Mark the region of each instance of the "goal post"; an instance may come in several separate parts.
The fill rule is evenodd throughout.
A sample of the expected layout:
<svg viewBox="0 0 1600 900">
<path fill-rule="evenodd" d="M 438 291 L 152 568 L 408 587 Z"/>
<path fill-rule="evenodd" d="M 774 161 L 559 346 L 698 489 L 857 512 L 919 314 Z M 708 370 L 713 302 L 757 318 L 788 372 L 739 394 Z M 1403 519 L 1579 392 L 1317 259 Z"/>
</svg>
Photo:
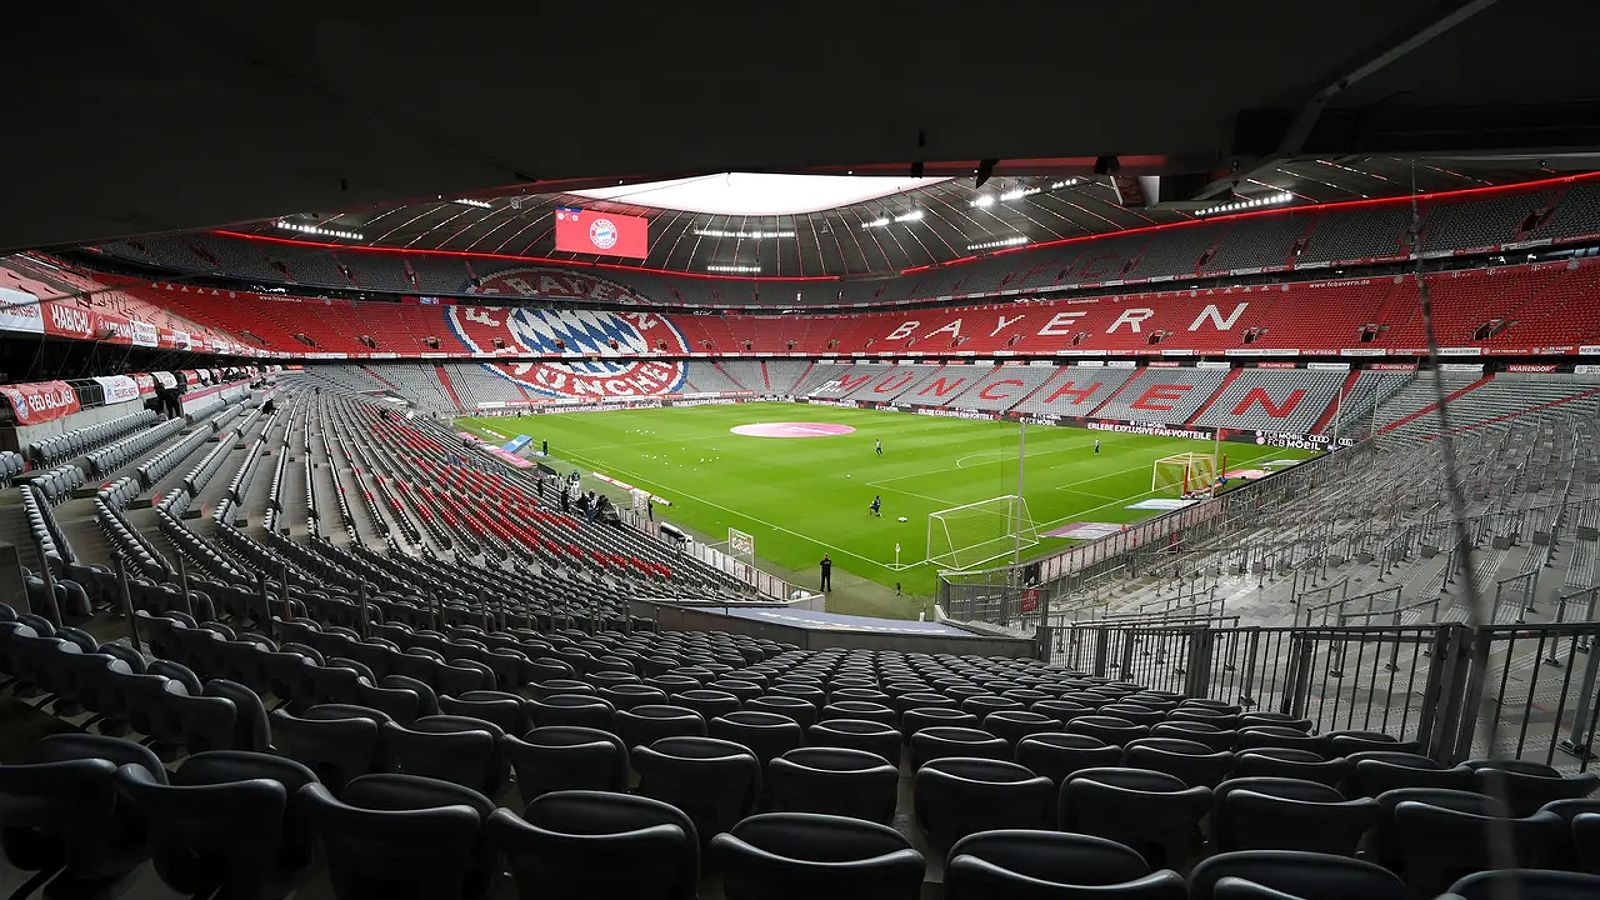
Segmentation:
<svg viewBox="0 0 1600 900">
<path fill-rule="evenodd" d="M 933 512 L 928 515 L 927 561 L 948 570 L 964 570 L 1010 555 L 1019 548 L 1026 549 L 1041 543 L 1038 532 L 1025 499 L 1016 495 L 1006 495 Z"/>
<path fill-rule="evenodd" d="M 1196 453 L 1183 453 L 1157 459 L 1153 465 L 1151 493 L 1158 493 L 1175 491 L 1181 495 L 1213 489 L 1218 473 L 1218 459 L 1212 455 Z"/>
</svg>

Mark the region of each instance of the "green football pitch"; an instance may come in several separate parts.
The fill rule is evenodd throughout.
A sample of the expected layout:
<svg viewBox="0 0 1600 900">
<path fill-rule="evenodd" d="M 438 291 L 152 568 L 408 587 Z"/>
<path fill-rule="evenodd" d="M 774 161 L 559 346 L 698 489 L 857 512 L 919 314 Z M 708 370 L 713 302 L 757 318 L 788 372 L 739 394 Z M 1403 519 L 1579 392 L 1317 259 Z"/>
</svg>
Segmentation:
<svg viewBox="0 0 1600 900">
<path fill-rule="evenodd" d="M 724 540 L 730 526 L 755 536 L 757 556 L 814 589 L 820 559 L 827 552 L 839 569 L 917 597 L 934 593 L 938 567 L 926 562 L 930 513 L 1018 492 L 1018 424 L 774 402 L 459 420 L 460 427 L 499 442 L 522 433 L 549 444 L 551 461 L 605 474 L 649 490 L 671 502 L 656 509 L 657 518 L 683 525 L 713 541 Z M 1187 439 L 1131 435 L 1063 427 L 1027 427 L 1022 494 L 1042 540 L 1024 555 L 1041 556 L 1068 544 L 1068 539 L 1045 537 L 1046 531 L 1075 522 L 1130 523 L 1158 514 L 1160 510 L 1126 508 L 1151 497 L 1175 497 L 1176 489 L 1151 493 L 1153 463 L 1159 458 L 1186 452 L 1211 453 L 1211 444 Z M 855 429 L 847 434 L 797 438 L 745 436 L 730 430 L 741 425 L 785 422 L 838 424 Z M 1252 444 L 1223 443 L 1228 469 L 1255 468 L 1268 461 L 1305 459 L 1312 453 Z M 882 517 L 871 516 L 868 508 L 875 494 L 882 497 Z M 1092 449 L 1097 436 L 1103 444 L 1097 456 Z"/>
</svg>

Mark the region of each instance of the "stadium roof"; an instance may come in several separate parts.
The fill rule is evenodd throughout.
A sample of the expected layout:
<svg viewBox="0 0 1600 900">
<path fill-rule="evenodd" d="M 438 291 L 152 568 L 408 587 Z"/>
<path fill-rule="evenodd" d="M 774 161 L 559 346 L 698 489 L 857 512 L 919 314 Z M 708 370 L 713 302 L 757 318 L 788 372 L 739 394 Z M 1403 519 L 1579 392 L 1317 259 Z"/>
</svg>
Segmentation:
<svg viewBox="0 0 1600 900">
<path fill-rule="evenodd" d="M 279 240 L 514 256 L 547 261 L 599 261 L 671 272 L 702 273 L 735 272 L 773 277 L 888 274 L 1002 249 L 1190 220 L 1231 203 L 1257 203 L 1256 208 L 1281 208 L 1405 195 L 1413 188 L 1430 193 L 1541 179 L 1557 173 L 1530 161 L 1367 156 L 1289 161 L 1255 174 L 1226 197 L 1207 203 L 1161 201 L 1161 178 L 1140 179 L 1141 200 L 1126 198 L 1110 176 L 1072 175 L 1070 163 L 1039 161 L 1006 164 L 999 169 L 1058 173 L 995 175 L 978 188 L 970 163 L 944 167 L 962 176 L 917 179 L 834 176 L 722 174 L 670 181 L 635 183 L 557 193 L 481 192 L 468 198 L 439 198 L 360 211 L 299 214 L 229 230 Z M 555 248 L 555 211 L 575 206 L 649 218 L 650 253 L 642 260 L 559 252 Z M 815 210 L 784 214 L 727 213 L 731 211 L 797 208 Z"/>
<path fill-rule="evenodd" d="M 1104 202 L 1112 183 L 1094 171 L 1174 177 L 1172 192 L 1201 203 L 1278 187 L 1320 200 L 1392 191 L 1394 157 L 1431 158 L 1441 171 L 1428 188 L 1500 180 L 1494 170 L 1596 168 L 1583 154 L 1600 147 L 1600 74 L 1588 42 L 1600 28 L 1600 4 L 1575 0 L 1348 0 L 1332 6 L 1264 1 L 987 4 L 939 0 L 918 3 L 662 4 L 619 10 L 615 4 L 503 4 L 474 12 L 448 4 L 364 5 L 282 0 L 266 16 L 254 5 L 175 0 L 163 4 L 43 5 L 12 23 L 6 69 L 29 88 L 8 98 L 0 250 L 255 222 L 318 210 L 361 224 L 394 208 L 428 213 L 387 240 L 423 247 L 475 240 L 479 208 L 446 225 L 435 198 L 528 195 L 527 209 L 565 192 L 732 171 L 843 173 L 964 178 L 895 195 L 948 206 L 951 224 L 940 233 L 907 231 L 903 259 L 914 262 L 1025 228 L 1047 237 L 1184 214 Z M 997 160 L 994 180 L 1090 178 L 1057 198 L 1028 197 L 1019 216 L 962 213 L 979 160 Z M 869 199 L 832 210 L 797 213 L 833 230 L 879 214 Z M 715 254 L 677 250 L 670 264 L 692 270 Z M 522 238 L 539 234 L 538 220 L 505 226 Z"/>
</svg>

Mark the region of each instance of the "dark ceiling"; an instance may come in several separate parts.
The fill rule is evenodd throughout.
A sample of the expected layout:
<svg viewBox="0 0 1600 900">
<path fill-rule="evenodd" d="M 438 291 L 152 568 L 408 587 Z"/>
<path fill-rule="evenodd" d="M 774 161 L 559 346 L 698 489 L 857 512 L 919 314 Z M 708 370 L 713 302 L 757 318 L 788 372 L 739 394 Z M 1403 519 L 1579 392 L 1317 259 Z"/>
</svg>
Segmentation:
<svg viewBox="0 0 1600 900">
<path fill-rule="evenodd" d="M 1279 168 L 1314 170 L 1296 184 L 1328 181 L 1330 194 L 1371 192 L 1365 159 L 1419 154 L 1504 154 L 1506 170 L 1574 167 L 1559 154 L 1600 147 L 1600 72 L 1588 43 L 1600 29 L 1600 5 L 1587 0 L 1350 0 L 1334 5 L 1241 0 L 1225 3 L 1128 0 L 1110 4 L 923 2 L 761 4 L 353 4 L 282 0 L 269 6 L 176 0 L 151 5 L 68 2 L 35 5 L 7 22 L 7 130 L 0 142 L 0 171 L 8 172 L 0 248 L 34 247 L 242 223 L 311 210 L 380 210 L 397 202 L 516 186 L 531 194 L 571 188 L 574 179 L 663 177 L 719 171 L 798 171 L 930 161 L 1002 160 L 1001 175 L 1030 174 L 1026 160 L 1057 159 L 1049 175 L 1088 175 L 1096 156 L 1119 156 L 1127 173 L 1185 174 L 1217 197 L 1247 174 L 1272 184 Z M 1073 232 L 1098 214 L 1121 225 L 1130 213 L 1105 209 L 1093 184 L 1059 197 L 1027 198 L 1041 236 Z M 941 234 L 929 223 L 925 246 L 1015 229 L 1019 222 L 972 219 Z M 921 247 L 841 261 L 871 269 L 920 259 Z M 1502 164 L 1448 162 L 1471 183 Z M 1407 42 L 1441 23 L 1453 25 L 1417 48 Z M 716 248 L 668 264 L 689 267 L 724 251 Z M 1320 89 L 1352 80 L 1313 104 Z M 1311 158 L 1350 168 L 1336 173 Z"/>
</svg>

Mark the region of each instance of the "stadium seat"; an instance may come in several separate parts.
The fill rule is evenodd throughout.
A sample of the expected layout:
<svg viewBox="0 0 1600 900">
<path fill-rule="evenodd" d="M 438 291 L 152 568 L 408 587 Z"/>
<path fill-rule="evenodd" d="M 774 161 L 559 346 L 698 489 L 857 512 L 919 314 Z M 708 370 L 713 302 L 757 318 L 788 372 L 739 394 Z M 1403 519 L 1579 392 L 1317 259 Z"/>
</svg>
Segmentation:
<svg viewBox="0 0 1600 900">
<path fill-rule="evenodd" d="M 1450 886 L 1448 893 L 1449 900 L 1498 900 L 1511 897 L 1529 900 L 1587 900 L 1600 894 L 1600 875 L 1544 869 L 1514 868 L 1480 872 L 1465 876 Z"/>
<path fill-rule="evenodd" d="M 1237 752 L 1232 772 L 1233 777 L 1278 777 L 1314 781 L 1334 787 L 1340 785 L 1346 777 L 1348 766 L 1344 760 L 1325 760 L 1313 751 L 1301 749 L 1260 748 Z"/>
<path fill-rule="evenodd" d="M 1169 869 L 1153 873 L 1140 855 L 1124 845 L 1096 836 L 1035 830 L 993 830 L 965 836 L 951 848 L 945 872 L 945 897 L 949 900 L 1007 900 L 1011 898 L 1038 898 L 1112 897 L 1121 900 L 1186 900 L 1187 890 L 1182 877 Z"/>
<path fill-rule="evenodd" d="M 913 798 L 916 821 L 933 848 L 943 856 L 961 838 L 978 832 L 1009 828 L 1038 829 L 1051 827 L 1054 822 L 1051 806 L 1055 787 L 1050 781 L 1015 763 L 1000 760 L 965 757 L 945 757 L 928 761 L 917 769 L 913 782 Z"/>
<path fill-rule="evenodd" d="M 326 719 L 300 718 L 280 709 L 270 713 L 271 735 L 274 749 L 286 757 L 304 764 L 316 774 L 319 782 L 334 796 L 340 796 L 346 784 L 353 779 L 374 772 L 382 760 L 379 754 L 380 729 L 378 723 L 370 719 L 357 717 Z"/>
<path fill-rule="evenodd" d="M 664 737 L 647 746 L 634 746 L 632 756 L 633 765 L 639 774 L 638 794 L 673 804 L 690 816 L 704 846 L 711 836 L 726 830 L 753 811 L 761 792 L 762 777 L 760 763 L 746 747 L 726 741 L 703 737 Z"/>
<path fill-rule="evenodd" d="M 1015 760 L 1039 775 L 1049 778 L 1058 787 L 1071 775 L 1079 770 L 1120 765 L 1123 757 L 1123 750 L 1086 735 L 1052 733 L 1027 735 L 1016 744 Z"/>
<path fill-rule="evenodd" d="M 32 745 L 19 765 L 0 765 L 0 849 L 11 866 L 45 879 L 55 874 L 54 887 L 63 896 L 92 896 L 117 884 L 148 857 L 145 828 L 136 808 L 119 799 L 113 779 L 119 766 L 140 766 L 156 784 L 166 781 L 166 771 L 150 749 L 128 740 L 83 734 L 64 734 L 47 737 Z"/>
<path fill-rule="evenodd" d="M 1473 770 L 1478 779 L 1477 790 L 1506 800 L 1515 815 L 1522 816 L 1532 815 L 1548 802 L 1567 799 L 1579 799 L 1591 796 L 1600 785 L 1600 774 L 1589 771 L 1566 776 L 1552 767 L 1538 764 L 1529 766 L 1525 760 L 1512 764 L 1503 761 L 1467 761 L 1466 767 Z"/>
<path fill-rule="evenodd" d="M 914 773 L 932 761 L 951 757 L 984 758 L 1004 761 L 1011 759 L 1011 750 L 1005 740 L 974 728 L 943 726 L 920 728 L 910 736 L 910 766 Z"/>
<path fill-rule="evenodd" d="M 812 726 L 806 731 L 807 746 L 845 748 L 862 750 L 876 754 L 890 764 L 898 766 L 901 753 L 901 734 L 892 725 L 879 721 L 856 719 L 827 719 Z"/>
<path fill-rule="evenodd" d="M 764 768 L 774 759 L 802 745 L 805 735 L 798 724 L 790 718 L 777 714 L 752 710 L 737 710 L 712 719 L 708 725 L 708 733 L 710 737 L 728 741 L 745 746 L 753 753 Z"/>
<path fill-rule="evenodd" d="M 346 785 L 341 799 L 336 799 L 320 782 L 303 786 L 295 798 L 314 824 L 327 864 L 334 893 L 341 900 L 379 900 L 383 898 L 450 898 L 454 900 L 473 900 L 486 894 L 495 870 L 495 853 L 483 839 L 483 824 L 496 809 L 490 800 L 465 787 L 432 779 L 401 774 L 375 774 L 358 777 Z"/>
<path fill-rule="evenodd" d="M 1361 839 L 1377 821 L 1379 810 L 1375 802 L 1365 798 L 1347 800 L 1336 790 L 1320 783 L 1290 779 L 1256 777 L 1225 780 L 1215 790 L 1211 835 L 1217 851 L 1268 849 L 1295 850 L 1353 856 Z"/>
<path fill-rule="evenodd" d="M 533 729 L 523 736 L 505 735 L 499 739 L 500 752 L 508 761 L 515 773 L 519 793 L 524 805 L 549 792 L 567 790 L 624 791 L 628 782 L 628 751 L 617 736 L 601 730 L 576 726 L 544 726 Z"/>
<path fill-rule="evenodd" d="M 1034 734 L 1060 732 L 1063 726 L 1059 721 L 1041 713 L 1017 709 L 997 710 L 989 714 L 983 719 L 982 730 L 1001 738 L 1014 750 L 1021 739 Z"/>
<path fill-rule="evenodd" d="M 314 861 L 312 833 L 299 818 L 288 814 L 289 800 L 303 787 L 316 781 L 312 771 L 291 760 L 255 752 L 220 751 L 191 755 L 167 783 L 140 765 L 123 765 L 116 773 L 117 788 L 144 821 L 156 873 L 167 886 L 186 895 L 206 895 L 219 890 L 222 896 L 244 900 L 272 900 L 285 896 L 310 875 Z"/>
<path fill-rule="evenodd" d="M 1139 851 L 1152 866 L 1181 866 L 1197 836 L 1197 825 L 1212 805 L 1212 790 L 1202 786 L 1189 787 L 1180 779 L 1164 773 L 1131 768 L 1107 767 L 1078 770 L 1064 781 L 1059 793 L 1058 820 L 1063 830 L 1096 835 L 1119 841 Z"/>
<path fill-rule="evenodd" d="M 892 821 L 896 807 L 899 771 L 875 753 L 854 749 L 831 747 L 806 747 L 791 749 L 767 765 L 767 782 L 770 809 L 775 812 L 801 812 L 850 817 L 886 824 Z"/>
<path fill-rule="evenodd" d="M 706 732 L 705 720 L 697 712 L 681 707 L 657 704 L 647 704 L 628 709 L 618 709 L 613 719 L 614 731 L 632 751 L 641 746 L 649 746 L 660 739 L 677 736 L 704 736 Z"/>
<path fill-rule="evenodd" d="M 1150 737 L 1131 741 L 1124 748 L 1124 764 L 1129 767 L 1152 770 L 1174 775 L 1191 787 L 1198 786 L 1214 788 L 1226 778 L 1234 765 L 1234 754 L 1226 751 L 1212 751 L 1204 744 L 1182 739 Z"/>
<path fill-rule="evenodd" d="M 1305 900 L 1329 900 L 1358 897 L 1364 900 L 1409 900 L 1410 896 L 1405 885 L 1391 872 L 1370 862 L 1339 856 L 1288 850 L 1252 850 L 1221 853 L 1198 862 L 1189 878 L 1189 900 L 1214 900 L 1225 895 L 1219 888 L 1224 879 L 1236 879 L 1280 893 L 1266 895 L 1249 893 L 1248 889 L 1228 892 L 1233 897 L 1275 898 L 1283 896 Z"/>
<path fill-rule="evenodd" d="M 1403 863 L 1403 875 L 1408 885 L 1424 896 L 1442 891 L 1463 875 L 1496 866 L 1498 860 L 1508 860 L 1517 868 L 1538 867 L 1568 835 L 1564 820 L 1552 813 L 1538 812 L 1526 817 L 1502 816 L 1432 805 L 1426 802 L 1403 801 L 1394 806 L 1394 831 Z"/>
<path fill-rule="evenodd" d="M 777 812 L 749 817 L 711 839 L 711 850 L 723 869 L 723 887 L 728 900 L 755 900 L 826 897 L 848 900 L 900 900 L 920 894 L 925 868 L 924 859 L 901 834 L 888 826 L 858 819 L 798 812 Z"/>
<path fill-rule="evenodd" d="M 504 854 L 516 879 L 519 895 L 526 900 L 553 898 L 628 897 L 643 900 L 693 900 L 700 875 L 700 840 L 689 817 L 674 806 L 646 797 L 582 790 L 548 792 L 531 802 L 521 818 L 504 809 L 493 811 L 484 829 L 491 844 Z"/>
</svg>

